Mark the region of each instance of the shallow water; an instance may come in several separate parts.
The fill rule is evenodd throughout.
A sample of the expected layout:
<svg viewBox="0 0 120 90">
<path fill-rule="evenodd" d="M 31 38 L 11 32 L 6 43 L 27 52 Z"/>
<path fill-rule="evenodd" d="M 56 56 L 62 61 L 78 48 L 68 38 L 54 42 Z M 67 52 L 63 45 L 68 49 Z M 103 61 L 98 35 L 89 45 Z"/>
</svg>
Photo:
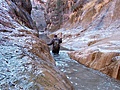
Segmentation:
<svg viewBox="0 0 120 90">
<path fill-rule="evenodd" d="M 60 51 L 60 54 L 58 55 L 53 55 L 52 53 L 52 55 L 54 58 L 56 62 L 57 67 L 63 72 L 65 73 L 67 77 L 71 82 L 73 85 L 75 89 L 76 90 L 120 90 L 120 81 L 115 80 L 111 78 L 106 75 L 101 73 L 101 72 L 88 68 L 83 65 L 82 65 L 75 61 L 69 58 L 68 54 L 67 56 L 67 51 Z"/>
</svg>

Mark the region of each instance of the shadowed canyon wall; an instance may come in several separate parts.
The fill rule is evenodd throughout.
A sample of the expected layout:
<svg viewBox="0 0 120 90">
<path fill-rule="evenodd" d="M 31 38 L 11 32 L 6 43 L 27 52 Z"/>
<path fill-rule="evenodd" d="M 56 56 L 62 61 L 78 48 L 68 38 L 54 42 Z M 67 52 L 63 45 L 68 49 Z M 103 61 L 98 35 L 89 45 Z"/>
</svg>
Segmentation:
<svg viewBox="0 0 120 90">
<path fill-rule="evenodd" d="M 120 41 L 120 8 L 119 10 L 120 1 L 118 0 L 70 0 L 66 1 L 62 1 L 65 3 L 72 3 L 69 5 L 70 4 L 65 5 L 69 7 L 67 8 L 66 6 L 66 14 L 63 9 L 62 14 L 62 16 L 67 15 L 68 17 L 68 19 L 64 22 L 61 23 L 60 29 L 53 33 L 54 34 L 58 34 L 58 36 L 63 38 L 63 41 L 62 46 L 63 46 L 71 50 L 75 50 L 76 51 L 69 52 L 69 56 L 73 59 L 74 59 L 83 64 L 89 67 L 94 69 L 99 70 L 104 73 L 114 78 L 119 79 L 120 79 L 120 43 L 119 45 Z M 55 0 L 52 1 L 56 2 Z"/>
<path fill-rule="evenodd" d="M 45 18 L 45 6 L 46 2 L 39 0 L 31 0 L 32 6 L 31 16 L 35 25 L 37 26 L 38 31 L 44 31 L 45 27 L 47 27 L 46 21 Z"/>
<path fill-rule="evenodd" d="M 62 90 L 73 90 L 73 88 L 68 80 L 63 73 L 62 73 L 55 67 L 55 63 L 54 60 L 50 54 L 49 49 L 45 42 L 39 39 L 38 36 L 38 32 L 36 29 L 36 27 L 33 22 L 31 16 L 31 11 L 32 7 L 30 1 L 31 0 L 0 0 L 0 89 L 5 90 Z"/>
</svg>

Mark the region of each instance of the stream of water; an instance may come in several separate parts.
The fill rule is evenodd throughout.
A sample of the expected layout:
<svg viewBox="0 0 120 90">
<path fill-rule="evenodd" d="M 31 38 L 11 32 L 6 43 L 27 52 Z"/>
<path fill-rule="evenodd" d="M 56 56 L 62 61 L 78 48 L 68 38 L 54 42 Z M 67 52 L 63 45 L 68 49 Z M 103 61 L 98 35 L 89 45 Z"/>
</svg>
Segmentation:
<svg viewBox="0 0 120 90">
<path fill-rule="evenodd" d="M 120 81 L 113 79 L 104 74 L 101 73 L 101 72 L 85 67 L 85 66 L 80 64 L 74 60 L 70 59 L 68 55 L 67 56 L 67 51 L 60 51 L 60 54 L 58 55 L 53 55 L 52 53 L 52 55 L 54 58 L 56 62 L 57 67 L 64 73 L 65 73 L 67 77 L 73 85 L 75 89 L 76 90 L 120 90 Z"/>
</svg>

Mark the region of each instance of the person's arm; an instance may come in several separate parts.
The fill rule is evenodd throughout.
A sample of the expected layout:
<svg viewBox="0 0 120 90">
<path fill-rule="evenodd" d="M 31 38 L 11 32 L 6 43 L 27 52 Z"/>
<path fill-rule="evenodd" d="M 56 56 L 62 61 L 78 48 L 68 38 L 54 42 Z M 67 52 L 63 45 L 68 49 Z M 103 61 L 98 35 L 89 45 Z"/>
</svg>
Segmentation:
<svg viewBox="0 0 120 90">
<path fill-rule="evenodd" d="M 60 37 L 59 42 L 62 43 L 62 38 L 61 39 Z"/>
<path fill-rule="evenodd" d="M 53 40 L 48 44 L 46 45 L 52 45 L 53 44 Z"/>
</svg>

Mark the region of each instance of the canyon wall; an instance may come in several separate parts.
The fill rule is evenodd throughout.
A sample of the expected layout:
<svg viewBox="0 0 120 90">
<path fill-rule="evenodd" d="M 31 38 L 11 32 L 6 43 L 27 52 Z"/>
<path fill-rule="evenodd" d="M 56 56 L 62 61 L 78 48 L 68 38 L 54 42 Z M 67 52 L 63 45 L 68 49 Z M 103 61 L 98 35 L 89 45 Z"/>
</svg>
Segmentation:
<svg viewBox="0 0 120 90">
<path fill-rule="evenodd" d="M 38 38 L 38 31 L 31 17 L 31 13 L 32 7 L 30 0 L 0 0 L 0 64 L 0 89 L 5 90 L 62 90 L 73 90 L 73 88 L 71 84 L 68 80 L 65 75 L 58 70 L 55 65 L 55 62 L 49 51 L 49 49 L 45 42 Z"/>
<path fill-rule="evenodd" d="M 66 3 L 70 2 L 72 3 L 70 7 L 69 5 L 70 10 L 68 9 L 67 8 L 68 12 L 66 12 L 69 18 L 68 19 L 67 21 L 62 23 L 60 29 L 53 33 L 53 34 L 57 34 L 58 36 L 63 38 L 63 41 L 62 46 L 67 48 L 74 51 L 72 51 L 68 53 L 71 58 L 78 61 L 80 63 L 86 65 L 86 66 L 100 71 L 114 78 L 119 79 L 120 79 L 120 34 L 120 8 L 119 10 L 120 1 L 118 0 L 70 0 Z M 65 13 L 63 13 L 64 15 L 62 16 L 66 15 Z"/>
<path fill-rule="evenodd" d="M 33 20 L 33 21 L 37 28 L 39 32 L 43 32 L 45 30 L 45 26 L 46 28 L 47 26 L 45 18 L 45 6 L 46 2 L 45 1 L 37 0 L 31 0 L 32 7 L 31 16 Z"/>
</svg>

